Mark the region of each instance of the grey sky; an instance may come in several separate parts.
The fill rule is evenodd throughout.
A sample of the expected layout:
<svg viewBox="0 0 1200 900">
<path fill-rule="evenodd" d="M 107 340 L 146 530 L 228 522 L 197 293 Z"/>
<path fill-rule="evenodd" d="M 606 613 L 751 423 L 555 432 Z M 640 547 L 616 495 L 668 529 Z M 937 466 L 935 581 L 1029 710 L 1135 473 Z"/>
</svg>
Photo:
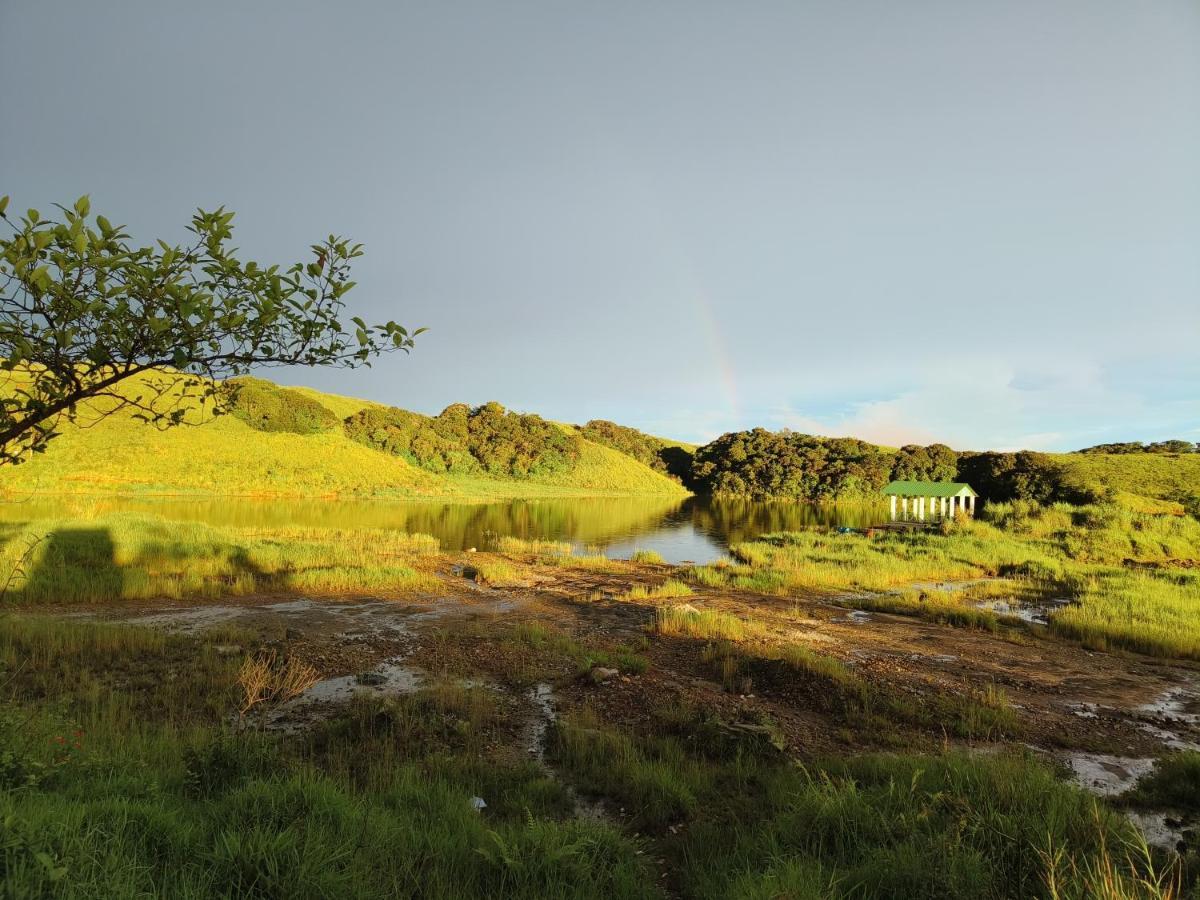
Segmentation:
<svg viewBox="0 0 1200 900">
<path fill-rule="evenodd" d="M 331 230 L 367 244 L 351 304 L 366 317 L 431 327 L 410 357 L 388 359 L 369 372 L 278 372 L 282 379 L 434 413 L 449 402 L 493 400 L 569 422 L 602 417 L 682 438 L 706 439 L 728 429 L 764 425 L 898 442 L 941 439 L 959 447 L 1071 448 L 1111 439 L 1200 438 L 1200 7 L 1195 0 L 707 3 L 699 2 L 512 3 L 0 2 L 0 187 L 20 209 L 92 194 L 93 206 L 144 239 L 178 234 L 196 205 L 236 209 L 238 245 L 254 259 L 287 262 Z"/>
</svg>

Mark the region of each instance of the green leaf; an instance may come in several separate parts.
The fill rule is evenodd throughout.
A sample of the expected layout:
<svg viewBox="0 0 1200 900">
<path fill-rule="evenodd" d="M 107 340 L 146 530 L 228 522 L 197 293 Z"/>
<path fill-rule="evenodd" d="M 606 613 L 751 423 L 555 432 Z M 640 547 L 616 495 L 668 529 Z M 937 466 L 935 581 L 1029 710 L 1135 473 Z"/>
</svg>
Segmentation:
<svg viewBox="0 0 1200 900">
<path fill-rule="evenodd" d="M 35 224 L 40 220 L 40 214 L 38 210 L 34 208 L 27 209 L 27 216 L 30 221 Z"/>
<path fill-rule="evenodd" d="M 85 255 L 88 245 L 88 239 L 86 233 L 81 232 L 75 236 L 74 242 L 74 246 L 78 254 L 81 256 Z"/>
<path fill-rule="evenodd" d="M 83 217 L 87 216 L 90 210 L 90 200 L 88 195 L 81 196 L 75 203 L 74 208 L 79 216 Z"/>
<path fill-rule="evenodd" d="M 0 197 L 0 216 L 4 216 L 10 199 L 11 198 L 7 195 Z"/>
</svg>

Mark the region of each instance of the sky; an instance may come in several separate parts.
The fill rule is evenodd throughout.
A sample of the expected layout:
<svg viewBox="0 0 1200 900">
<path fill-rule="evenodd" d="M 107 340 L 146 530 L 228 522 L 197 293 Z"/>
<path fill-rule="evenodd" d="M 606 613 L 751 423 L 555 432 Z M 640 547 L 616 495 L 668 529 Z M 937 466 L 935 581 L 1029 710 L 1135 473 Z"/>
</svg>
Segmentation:
<svg viewBox="0 0 1200 900">
<path fill-rule="evenodd" d="M 429 327 L 410 355 L 389 355 L 367 370 L 273 370 L 268 377 L 435 414 L 451 402 L 498 402 L 565 422 L 603 418 L 688 441 L 755 426 L 859 437 L 887 444 L 941 441 L 961 449 L 1072 449 L 1113 440 L 1200 439 L 1200 4 L 1193 0 L 883 0 L 512 2 L 76 2 L 0 0 L 0 188 L 18 210 L 91 195 L 93 206 L 142 242 L 180 239 L 195 207 L 235 209 L 236 243 L 251 260 L 291 263 L 331 231 L 365 243 L 348 304 L 365 319 Z"/>
</svg>

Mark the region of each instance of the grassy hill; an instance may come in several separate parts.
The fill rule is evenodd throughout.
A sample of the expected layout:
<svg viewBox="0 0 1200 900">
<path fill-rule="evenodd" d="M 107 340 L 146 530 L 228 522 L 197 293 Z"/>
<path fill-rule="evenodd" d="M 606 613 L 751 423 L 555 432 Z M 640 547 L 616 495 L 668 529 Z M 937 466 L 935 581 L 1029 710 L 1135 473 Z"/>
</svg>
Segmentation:
<svg viewBox="0 0 1200 900">
<path fill-rule="evenodd" d="M 1083 484 L 1092 484 L 1149 498 L 1169 500 L 1188 495 L 1200 495 L 1200 453 L 1181 454 L 1142 453 L 1129 454 L 1074 453 L 1055 455 L 1055 459 Z"/>
<path fill-rule="evenodd" d="M 0 493 L 10 496 L 75 493 L 169 494 L 304 497 L 355 496 L 381 498 L 485 498 L 659 494 L 685 494 L 681 485 L 630 457 L 581 438 L 574 426 L 565 426 L 577 454 L 566 467 L 512 478 L 488 470 L 461 474 L 430 471 L 397 454 L 382 451 L 347 436 L 341 421 L 376 404 L 302 388 L 286 389 L 253 378 L 232 413 L 213 418 L 189 400 L 187 424 L 163 430 L 137 420 L 127 409 L 101 418 L 99 402 L 82 411 L 79 425 L 66 425 L 47 451 L 18 466 L 0 469 Z"/>
</svg>

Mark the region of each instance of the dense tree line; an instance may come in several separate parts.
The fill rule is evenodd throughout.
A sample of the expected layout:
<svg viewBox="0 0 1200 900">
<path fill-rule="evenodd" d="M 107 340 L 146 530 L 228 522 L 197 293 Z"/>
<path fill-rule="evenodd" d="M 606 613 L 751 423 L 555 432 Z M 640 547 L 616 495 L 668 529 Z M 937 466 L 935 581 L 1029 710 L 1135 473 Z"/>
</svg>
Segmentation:
<svg viewBox="0 0 1200 900">
<path fill-rule="evenodd" d="M 692 453 L 686 449 L 635 429 L 604 420 L 591 420 L 579 430 L 582 436 L 586 439 L 626 454 L 659 472 L 666 474 L 686 484 L 690 482 L 692 462 Z"/>
<path fill-rule="evenodd" d="M 958 455 L 957 480 L 968 483 L 984 498 L 991 501 L 1030 500 L 1046 503 L 1053 502 L 1085 503 L 1097 499 L 1095 490 L 1085 486 L 1072 476 L 1063 465 L 1047 454 L 1028 451 L 1002 453 L 998 452 L 962 453 Z"/>
<path fill-rule="evenodd" d="M 1082 454 L 1124 454 L 1147 453 L 1191 453 L 1200 452 L 1200 444 L 1180 439 L 1173 439 L 1148 443 L 1140 442 L 1122 442 L 1101 444 L 1075 451 Z"/>
<path fill-rule="evenodd" d="M 773 432 L 757 428 L 752 430 L 727 434 L 700 448 L 695 454 L 692 473 L 695 488 L 702 492 L 755 498 L 782 497 L 809 500 L 865 499 L 876 496 L 890 479 L 894 455 L 872 444 L 852 438 L 825 438 L 786 431 Z"/>
<path fill-rule="evenodd" d="M 891 480 L 951 481 L 957 478 L 958 454 L 947 445 L 937 443 L 924 447 L 917 445 L 904 445 L 897 453 L 891 470 Z"/>
<path fill-rule="evenodd" d="M 460 404 L 451 405 L 434 418 L 396 408 L 369 407 L 347 418 L 344 424 L 346 434 L 353 440 L 403 458 L 415 465 L 438 473 L 487 474 L 522 478 L 554 474 L 569 469 L 580 454 L 581 438 L 535 415 L 510 412 L 498 403 L 493 402 L 473 408 Z"/>
<path fill-rule="evenodd" d="M 1026 451 L 1014 453 L 958 453 L 945 445 L 907 445 L 894 452 L 860 440 L 754 429 L 725 435 L 696 451 L 692 475 L 695 490 L 705 493 L 753 498 L 779 497 L 811 501 L 874 499 L 890 480 L 966 481 L 987 500 L 1029 499 L 1044 502 L 1085 502 L 1095 499 L 1095 492 L 1079 483 L 1062 464 L 1049 455 Z"/>
</svg>

